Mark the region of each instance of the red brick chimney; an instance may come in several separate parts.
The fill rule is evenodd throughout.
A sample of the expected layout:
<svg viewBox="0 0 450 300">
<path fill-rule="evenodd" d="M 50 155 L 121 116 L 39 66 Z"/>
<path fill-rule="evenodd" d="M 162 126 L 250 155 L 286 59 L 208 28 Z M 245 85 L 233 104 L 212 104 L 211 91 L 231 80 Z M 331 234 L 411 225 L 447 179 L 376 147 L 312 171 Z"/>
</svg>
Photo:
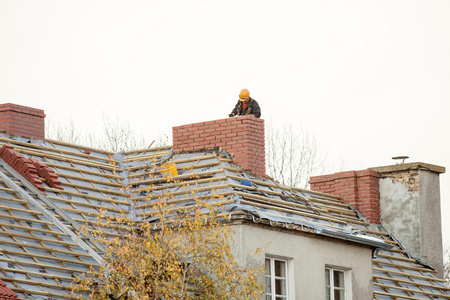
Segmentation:
<svg viewBox="0 0 450 300">
<path fill-rule="evenodd" d="M 0 104 L 0 128 L 5 130 L 9 134 L 30 138 L 44 140 L 45 138 L 45 126 L 44 121 L 45 115 L 43 110 L 9 103 L 5 104 Z"/>
<path fill-rule="evenodd" d="M 444 167 L 419 162 L 415 162 L 372 168 L 365 170 L 344 172 L 326 175 L 311 177 L 310 184 L 312 190 L 338 195 L 343 201 L 352 205 L 372 224 L 382 224 L 400 240 L 414 256 L 424 260 L 430 264 L 437 272 L 438 277 L 443 277 L 443 264 L 440 193 L 439 174 L 446 172 Z"/>
<path fill-rule="evenodd" d="M 310 178 L 310 184 L 311 190 L 327 193 L 339 196 L 341 200 L 353 206 L 366 218 L 368 222 L 375 224 L 380 224 L 380 203 L 379 180 L 379 176 L 376 171 L 367 169 L 368 170 L 342 172 L 329 175 L 315 176 Z"/>
<path fill-rule="evenodd" d="M 256 176 L 265 179 L 265 145 L 264 120 L 256 118 L 252 115 L 235 117 L 178 126 L 172 128 L 173 136 L 173 148 L 175 152 L 200 150 L 208 148 L 220 147 L 233 155 L 233 161 L 245 170 L 249 170 Z"/>
</svg>

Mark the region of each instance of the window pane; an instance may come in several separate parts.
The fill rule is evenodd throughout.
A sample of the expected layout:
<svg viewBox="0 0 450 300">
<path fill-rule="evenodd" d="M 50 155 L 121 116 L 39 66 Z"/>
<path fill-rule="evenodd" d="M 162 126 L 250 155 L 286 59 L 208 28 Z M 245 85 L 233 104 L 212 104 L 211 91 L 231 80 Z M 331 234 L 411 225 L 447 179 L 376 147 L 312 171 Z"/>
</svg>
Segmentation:
<svg viewBox="0 0 450 300">
<path fill-rule="evenodd" d="M 288 298 L 284 297 L 276 297 L 276 300 L 285 300 Z"/>
<path fill-rule="evenodd" d="M 271 295 L 266 295 L 266 300 L 271 300 L 272 299 Z"/>
<path fill-rule="evenodd" d="M 338 287 L 343 288 L 344 286 L 344 272 L 335 270 L 333 272 L 334 287 Z"/>
<path fill-rule="evenodd" d="M 286 280 L 284 279 L 275 279 L 275 294 L 278 295 L 286 295 Z"/>
<path fill-rule="evenodd" d="M 326 300 L 330 300 L 330 287 L 326 287 Z"/>
<path fill-rule="evenodd" d="M 282 277 L 286 277 L 286 270 L 285 263 L 286 262 L 282 261 L 275 260 L 275 276 Z"/>
<path fill-rule="evenodd" d="M 271 273 L 270 263 L 270 259 L 265 259 L 265 274 L 270 275 Z"/>
<path fill-rule="evenodd" d="M 329 287 L 330 285 L 330 273 L 329 269 L 326 269 L 325 271 L 325 275 L 326 279 L 325 277 L 326 282 L 326 286 Z"/>
<path fill-rule="evenodd" d="M 345 290 L 336 290 L 335 288 L 334 293 L 334 300 L 345 300 Z"/>
<path fill-rule="evenodd" d="M 271 292 L 271 279 L 270 277 L 266 277 L 265 280 L 265 292 L 270 294 Z"/>
</svg>

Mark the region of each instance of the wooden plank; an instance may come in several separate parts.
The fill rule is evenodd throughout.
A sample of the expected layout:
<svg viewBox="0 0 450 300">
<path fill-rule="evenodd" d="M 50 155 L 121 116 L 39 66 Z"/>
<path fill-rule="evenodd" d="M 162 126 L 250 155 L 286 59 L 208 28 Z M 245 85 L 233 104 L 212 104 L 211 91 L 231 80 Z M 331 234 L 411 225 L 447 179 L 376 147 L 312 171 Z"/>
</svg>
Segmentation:
<svg viewBox="0 0 450 300">
<path fill-rule="evenodd" d="M 127 202 L 108 198 L 104 197 L 95 196 L 95 195 L 86 194 L 75 192 L 64 190 L 56 189 L 48 187 L 46 187 L 46 190 L 51 191 L 57 193 L 67 194 L 84 198 L 92 199 L 107 202 L 121 204 L 126 205 L 130 205 Z M 78 204 L 83 205 L 95 207 L 98 207 L 93 204 L 83 204 L 83 202 L 79 202 L 72 200 L 56 197 L 49 196 L 48 198 L 54 200 L 61 201 L 69 203 L 71 202 L 76 203 L 80 203 Z"/>
<path fill-rule="evenodd" d="M 438 285 L 440 286 L 435 285 L 431 283 L 429 284 L 421 282 L 415 282 L 410 280 L 406 280 L 393 277 L 389 277 L 376 275 L 373 275 L 374 278 L 384 280 L 396 282 L 399 282 L 411 285 L 414 285 L 424 287 L 432 288 L 442 290 L 450 290 L 450 287 L 444 286 Z"/>
<path fill-rule="evenodd" d="M 150 191 L 152 192 L 160 190 L 176 188 L 177 187 L 181 187 L 187 184 L 191 185 L 196 183 L 200 184 L 219 181 L 226 181 L 227 177 L 223 176 L 219 177 L 212 177 L 212 174 L 207 174 L 210 175 L 203 179 L 193 178 L 195 179 L 181 181 L 171 182 L 165 185 L 158 186 L 154 186 L 150 188 L 140 188 L 132 190 L 131 193 L 134 194 L 139 193 L 145 191 Z"/>
<path fill-rule="evenodd" d="M 5 280 L 9 281 L 13 281 L 23 283 L 25 283 L 29 285 L 41 286 L 42 287 L 51 287 L 56 289 L 67 290 L 69 294 L 66 295 L 69 296 L 71 292 L 71 288 L 70 286 L 66 286 L 58 283 L 52 283 L 52 281 L 37 281 L 29 279 L 21 279 L 16 277 L 14 278 L 10 278 L 6 277 L 7 279 Z M 35 294 L 36 294 L 35 290 L 30 290 L 30 292 L 28 293 Z M 46 294 L 51 295 L 55 295 L 54 293 L 50 292 L 46 292 Z M 45 277 L 44 273 L 43 272 L 40 276 Z M 13 287 L 12 290 L 14 290 Z"/>
<path fill-rule="evenodd" d="M 0 205 L 0 208 L 9 211 L 15 211 L 25 213 L 38 215 L 42 215 L 42 213 L 37 211 L 30 211 L 30 209 L 23 209 L 11 207 L 10 206 Z"/>
<path fill-rule="evenodd" d="M 185 167 L 180 170 L 192 170 L 210 167 L 213 166 L 220 166 L 220 162 L 214 162 L 212 163 L 198 164 L 198 165 L 186 167 Z M 130 174 L 128 177 L 128 178 L 132 178 L 146 176 L 151 176 L 157 174 L 159 174 L 159 172 L 156 166 L 152 166 L 156 169 L 147 172 Z M 179 163 L 176 161 L 172 161 L 170 162 Z M 146 166 L 145 169 L 147 168 Z"/>
<path fill-rule="evenodd" d="M 405 295 L 396 294 L 387 292 L 375 291 L 374 290 L 374 294 L 376 294 L 391 297 L 391 298 L 396 300 L 405 299 L 417 300 L 417 297 Z M 443 295 L 444 298 L 450 299 L 450 296 L 447 296 Z"/>
<path fill-rule="evenodd" d="M 0 216 L 1 218 L 12 219 L 20 221 L 30 222 L 37 223 L 44 225 L 53 225 L 53 223 L 46 221 L 38 219 L 25 218 L 22 216 L 18 217 L 14 215 L 12 215 L 0 214 Z M 7 226 L 12 225 L 10 224 L 6 225 L 4 226 Z M 2 224 L 1 222 L 0 224 Z"/>
<path fill-rule="evenodd" d="M 30 257 L 33 258 L 39 258 L 53 261 L 58 262 L 65 262 L 75 264 L 83 265 L 89 267 L 93 265 L 92 263 L 87 262 L 80 260 L 75 260 L 64 258 L 57 257 L 50 255 L 50 256 L 22 251 L 16 251 L 8 249 L 1 249 L 0 251 L 4 253 Z M 23 264 L 27 264 L 24 262 L 18 263 Z"/>
<path fill-rule="evenodd" d="M 80 299 L 80 296 L 77 296 L 69 294 L 61 294 L 53 292 L 46 292 L 39 290 L 11 287 L 11 291 L 12 290 L 17 293 L 26 294 L 31 294 L 29 295 L 35 294 L 45 296 L 50 298 L 51 299 L 55 298 L 76 299 Z M 6 277 L 0 277 L 3 281 L 12 282 L 16 281 L 17 280 Z M 81 297 L 81 299 L 90 299 L 92 298 L 88 295 L 84 295 L 86 296 Z M 71 291 L 71 288 L 67 290 Z"/>
<path fill-rule="evenodd" d="M 233 192 L 243 197 L 250 199 L 256 199 L 266 201 L 269 203 L 286 205 L 287 206 L 291 206 L 293 207 L 305 209 L 309 211 L 317 211 L 323 213 L 327 213 L 327 211 L 326 210 L 315 207 L 310 207 L 306 205 L 293 202 L 289 202 L 284 200 L 280 200 L 264 196 L 252 194 L 244 192 L 239 191 L 235 191 Z M 314 215 L 318 217 L 321 215 Z"/>
<path fill-rule="evenodd" d="M 94 159 L 109 162 L 111 162 L 116 161 L 110 158 L 106 158 L 98 156 L 91 155 L 85 154 L 78 148 L 76 149 L 80 151 L 81 152 L 77 152 L 68 150 L 47 147 L 35 144 L 27 143 L 26 144 L 22 143 L 16 141 L 15 145 L 11 145 L 19 152 L 23 152 L 24 150 L 28 151 L 32 151 L 35 153 L 43 153 L 41 154 L 50 153 L 54 153 L 65 154 L 67 155 L 80 157 L 90 159 Z M 29 149 L 32 148 L 37 149 L 36 151 L 32 150 Z M 82 149 L 85 150 L 89 150 L 83 147 Z M 94 150 L 91 152 L 95 152 L 99 152 Z M 43 155 L 39 155 L 37 156 L 41 156 Z M 42 151 L 37 151 L 40 150 Z"/>
<path fill-rule="evenodd" d="M 44 162 L 50 167 L 52 167 L 58 169 L 63 169 L 81 173 L 84 174 L 89 174 L 94 175 L 105 178 L 112 178 L 122 180 L 124 179 L 124 177 L 119 175 L 110 174 L 99 172 L 71 167 L 60 164 L 48 162 Z M 67 174 L 61 172 L 57 172 L 55 173 L 59 176 L 65 177 L 66 175 Z"/>
<path fill-rule="evenodd" d="M 111 207 L 106 207 L 101 205 L 89 203 L 82 202 L 63 198 L 53 197 L 47 197 L 52 200 L 81 206 L 88 207 L 98 210 L 102 210 L 104 209 L 108 211 L 111 211 L 119 213 L 127 213 L 130 211 Z M 75 211 L 77 211 L 81 213 L 85 213 L 85 211 L 83 210 L 75 209 Z M 61 210 L 70 210 L 65 208 L 64 208 Z M 106 201 L 104 202 L 108 202 L 110 201 Z"/>
<path fill-rule="evenodd" d="M 387 265 L 396 267 L 402 269 L 406 269 L 418 271 L 423 272 L 436 273 L 436 271 L 434 270 L 423 267 L 417 267 L 410 265 L 403 265 L 395 263 L 382 261 L 375 259 L 371 260 L 375 263 L 382 265 Z"/>
<path fill-rule="evenodd" d="M 58 154 L 51 153 L 47 153 L 32 151 L 28 149 L 24 149 L 20 151 L 18 151 L 26 154 L 48 159 L 49 158 L 59 161 L 69 162 L 74 164 L 78 164 L 88 166 L 94 167 L 102 169 L 106 169 L 111 171 L 116 170 L 123 171 L 116 165 L 112 165 L 98 162 L 94 162 L 94 161 L 71 157 Z"/>
<path fill-rule="evenodd" d="M 224 189 L 229 188 L 229 184 L 224 184 L 220 185 L 211 186 L 203 187 L 199 187 L 201 186 L 191 189 L 183 189 L 179 191 L 175 192 L 166 193 L 162 194 L 158 194 L 154 193 L 147 196 L 137 197 L 133 199 L 137 201 L 147 199 L 149 200 L 158 198 L 163 197 L 167 194 L 169 196 L 176 196 L 186 194 L 190 194 L 194 193 L 207 191 L 219 189 Z M 213 196 L 212 193 L 211 196 Z"/>
<path fill-rule="evenodd" d="M 388 270 L 383 268 L 382 269 L 378 263 L 378 267 L 373 267 L 373 271 L 374 270 L 382 272 L 389 274 L 391 273 L 408 277 L 418 278 L 428 280 L 436 281 L 444 283 L 446 283 L 446 280 L 425 275 L 422 275 L 409 273 L 402 271 Z"/>
<path fill-rule="evenodd" d="M 60 177 L 62 177 L 68 179 L 73 179 L 81 181 L 85 181 L 90 183 L 111 186 L 120 188 L 124 186 L 123 185 L 117 182 L 113 182 L 108 180 L 104 181 L 91 178 L 87 177 L 77 176 L 65 173 L 58 172 L 54 172 Z M 122 179 L 123 179 L 123 177 L 119 178 Z M 103 174 L 105 173 L 100 173 Z"/>
<path fill-rule="evenodd" d="M 58 232 L 50 230 L 46 230 L 32 227 L 28 227 L 20 225 L 11 224 L 5 223 L 0 223 L 0 227 L 1 226 L 20 229 L 27 231 L 31 231 L 45 233 L 50 235 L 61 236 L 68 236 L 68 235 L 62 232 Z M 18 237 L 32 239 L 40 240 L 40 238 L 34 237 L 30 235 L 23 235 L 15 232 L 11 233 L 7 231 L 0 231 L 0 235 L 16 236 Z M 47 240 L 50 241 L 52 240 Z"/>
<path fill-rule="evenodd" d="M 180 199 L 171 200 L 167 200 L 166 202 L 168 205 L 182 202 L 186 202 L 191 201 L 197 199 L 205 199 L 212 198 L 212 195 L 206 195 L 204 196 L 188 197 Z M 221 193 L 215 194 L 219 197 L 215 197 L 215 199 L 221 199 L 221 198 L 232 194 L 232 192 L 224 192 L 226 193 Z M 154 206 L 156 204 L 154 203 L 145 203 L 147 204 L 139 205 L 140 209 L 143 209 Z M 148 214 L 143 213 L 138 213 L 135 215 L 140 216 L 144 216 Z M 233 203 L 234 201 L 230 202 Z"/>
<path fill-rule="evenodd" d="M 93 152 L 96 152 L 101 153 L 107 155 L 111 155 L 111 156 L 115 154 L 114 152 L 109 151 L 96 148 L 94 148 L 86 146 L 82 146 L 65 142 L 46 138 L 45 141 L 50 143 L 53 144 L 57 144 L 70 147 L 76 147 L 85 150 L 89 150 Z"/>
<path fill-rule="evenodd" d="M 215 154 L 207 154 L 209 155 L 204 155 L 187 158 L 179 159 L 178 160 L 177 155 L 174 155 L 174 159 L 173 157 L 170 161 L 176 163 L 176 164 L 180 164 L 190 162 L 201 160 L 216 158 L 217 158 L 217 155 Z M 155 166 L 157 164 L 154 162 L 151 163 L 139 166 L 141 168 L 147 168 L 151 166 Z M 163 154 L 165 155 L 169 154 L 167 153 L 169 152 L 165 153 Z M 164 155 L 159 155 L 159 157 L 162 157 Z M 132 169 L 136 169 L 135 167 L 131 167 Z M 124 158 L 124 162 L 128 162 L 125 160 Z M 127 170 L 132 170 L 128 168 L 127 168 Z"/>
<path fill-rule="evenodd" d="M 141 149 L 129 150 L 124 152 L 125 155 L 135 154 L 136 153 L 145 152 L 161 150 L 169 150 L 173 148 L 173 146 L 163 146 L 161 147 L 145 148 Z"/>
<path fill-rule="evenodd" d="M 196 177 L 203 178 L 210 175 L 213 176 L 213 174 L 223 172 L 223 170 L 219 169 L 215 170 L 213 170 L 195 173 L 186 174 L 170 177 L 170 182 L 176 182 L 180 180 L 190 179 Z M 135 186 L 143 184 L 149 184 L 164 183 L 168 182 L 168 180 L 161 177 L 157 178 L 153 178 L 144 180 L 137 181 L 132 183 L 131 186 Z"/>
<path fill-rule="evenodd" d="M 122 161 L 122 163 L 126 164 L 127 163 L 139 161 L 148 161 L 148 163 L 150 163 L 155 159 L 160 158 L 167 155 L 170 152 L 166 151 L 168 152 L 159 152 L 145 154 L 133 156 L 125 157 Z"/>
<path fill-rule="evenodd" d="M 87 271 L 87 269 L 77 269 L 68 267 L 64 265 L 60 265 L 60 266 L 56 265 L 52 265 L 46 264 L 42 262 L 26 261 L 21 261 L 13 259 L 10 259 L 4 256 L 0 256 L 0 261 L 8 262 L 9 263 L 13 263 L 19 266 L 23 265 L 27 266 L 31 266 L 39 268 L 47 269 L 60 270 L 77 273 L 82 273 Z M 26 256 L 30 256 L 28 253 Z"/>
<path fill-rule="evenodd" d="M 8 186 L 15 190 L 18 195 L 23 199 L 28 201 L 38 210 L 50 220 L 62 231 L 66 233 L 83 249 L 89 253 L 97 262 L 102 263 L 102 259 L 100 255 L 80 238 L 77 234 L 72 231 L 67 227 L 37 201 L 26 192 L 15 184 L 11 179 L 2 172 L 0 172 L 0 177 L 6 182 Z M 63 211 L 42 193 L 33 185 L 25 179 L 6 163 L 0 159 L 0 164 L 11 174 L 30 190 L 35 192 L 38 198 L 50 208 L 54 212 L 60 216 L 63 220 L 74 227 L 78 231 L 80 231 L 80 225 L 75 222 Z M 93 237 L 90 234 L 85 236 L 101 251 L 105 253 L 104 247 L 95 241 Z"/>
<path fill-rule="evenodd" d="M 124 197 L 128 197 L 130 195 L 128 194 L 123 192 L 100 188 L 93 186 L 78 184 L 67 182 L 62 182 L 61 185 L 66 186 L 68 186 L 76 188 L 89 190 L 94 191 L 105 194 L 111 194 L 120 196 Z M 64 193 L 64 191 L 60 190 L 58 190 L 62 193 Z M 89 183 L 89 181 L 86 182 Z"/>
<path fill-rule="evenodd" d="M 35 272 L 27 270 L 15 268 L 2 267 L 2 270 L 8 271 L 10 272 L 19 273 L 27 275 L 31 275 L 35 276 L 42 277 L 65 280 L 69 281 L 73 281 L 74 279 L 73 277 L 69 277 L 61 275 L 50 273 L 45 273 Z"/>
<path fill-rule="evenodd" d="M 321 216 L 306 212 L 299 209 L 295 207 L 289 207 L 275 206 L 272 204 L 267 204 L 246 200 L 240 200 L 241 203 L 250 205 L 267 209 L 271 209 L 277 211 L 281 211 L 289 213 L 298 214 L 301 216 L 308 218 L 314 218 L 324 220 L 330 222 L 338 223 L 343 224 L 347 224 L 347 223 L 341 220 L 337 219 L 321 217 Z M 327 227 L 343 229 L 339 227 L 335 227 L 330 224 L 331 225 L 327 225 Z M 291 218 L 287 216 L 286 216 L 284 217 Z M 314 222 L 309 220 L 308 220 L 310 222 Z"/>
<path fill-rule="evenodd" d="M 405 287 L 387 285 L 375 282 L 372 285 L 377 286 L 391 290 L 400 290 L 406 292 L 413 293 L 413 296 L 410 296 L 412 297 L 407 299 L 417 299 L 416 293 L 417 294 L 421 294 L 425 295 L 442 297 L 450 299 L 450 295 L 446 295 L 442 293 L 436 293 L 424 291 L 424 290 L 404 288 Z M 401 298 L 405 298 L 405 296 L 401 296 Z"/>
<path fill-rule="evenodd" d="M 413 263 L 418 263 L 417 260 L 409 258 L 404 257 L 400 257 L 389 255 L 383 254 L 381 251 L 377 256 L 383 257 L 394 260 L 398 260 Z"/>
<path fill-rule="evenodd" d="M 7 244 L 7 245 L 11 245 L 23 248 L 31 248 L 44 251 L 48 251 L 51 255 L 54 252 L 61 253 L 74 256 L 77 257 L 83 256 L 84 257 L 91 257 L 91 255 L 86 252 L 85 253 L 81 252 L 72 251 L 53 248 L 41 246 L 33 245 L 28 243 L 26 244 L 17 242 L 9 241 L 2 240 L 2 245 Z M 28 239 L 33 240 L 32 237 L 28 237 Z M 0 252 L 3 252 L 2 248 L 0 248 Z"/>
</svg>

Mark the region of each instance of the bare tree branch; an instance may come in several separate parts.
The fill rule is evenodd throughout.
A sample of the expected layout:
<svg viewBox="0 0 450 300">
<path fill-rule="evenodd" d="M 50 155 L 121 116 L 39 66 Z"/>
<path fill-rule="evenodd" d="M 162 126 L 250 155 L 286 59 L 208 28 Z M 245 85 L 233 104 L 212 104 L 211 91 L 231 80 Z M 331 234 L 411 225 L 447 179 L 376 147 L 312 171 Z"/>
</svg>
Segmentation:
<svg viewBox="0 0 450 300">
<path fill-rule="evenodd" d="M 165 143 L 165 138 L 161 136 L 157 136 L 156 143 L 152 142 L 155 140 L 146 139 L 142 133 L 136 133 L 137 131 L 128 123 L 121 121 L 117 116 L 114 120 L 106 116 L 103 116 L 103 127 L 101 133 L 95 132 L 85 132 L 75 127 L 72 120 L 68 123 L 54 123 L 48 120 L 46 124 L 46 133 L 49 138 L 64 142 L 75 144 L 80 144 L 87 146 L 117 153 L 121 151 L 125 151 L 133 149 L 141 149 L 149 147 L 151 145 L 158 147 Z"/>
<path fill-rule="evenodd" d="M 280 130 L 269 120 L 266 126 L 266 162 L 268 175 L 279 181 L 283 184 L 298 187 L 307 188 L 310 176 L 317 172 L 324 172 L 326 154 L 322 154 L 314 134 L 309 131 L 305 130 L 301 127 L 293 127 L 291 123 L 285 122 Z"/>
</svg>

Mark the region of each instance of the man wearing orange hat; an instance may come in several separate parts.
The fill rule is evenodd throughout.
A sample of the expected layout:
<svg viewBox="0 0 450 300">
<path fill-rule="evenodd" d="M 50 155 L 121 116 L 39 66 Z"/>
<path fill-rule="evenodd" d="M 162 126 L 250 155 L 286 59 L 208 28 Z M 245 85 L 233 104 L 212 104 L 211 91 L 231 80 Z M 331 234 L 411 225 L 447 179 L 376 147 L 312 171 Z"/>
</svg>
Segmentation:
<svg viewBox="0 0 450 300">
<path fill-rule="evenodd" d="M 242 89 L 240 92 L 239 96 L 239 100 L 236 105 L 232 112 L 229 115 L 229 117 L 237 116 L 241 116 L 249 114 L 253 114 L 256 118 L 260 118 L 261 114 L 261 111 L 259 105 L 256 100 L 252 99 L 250 96 L 250 92 L 246 89 Z"/>
</svg>

